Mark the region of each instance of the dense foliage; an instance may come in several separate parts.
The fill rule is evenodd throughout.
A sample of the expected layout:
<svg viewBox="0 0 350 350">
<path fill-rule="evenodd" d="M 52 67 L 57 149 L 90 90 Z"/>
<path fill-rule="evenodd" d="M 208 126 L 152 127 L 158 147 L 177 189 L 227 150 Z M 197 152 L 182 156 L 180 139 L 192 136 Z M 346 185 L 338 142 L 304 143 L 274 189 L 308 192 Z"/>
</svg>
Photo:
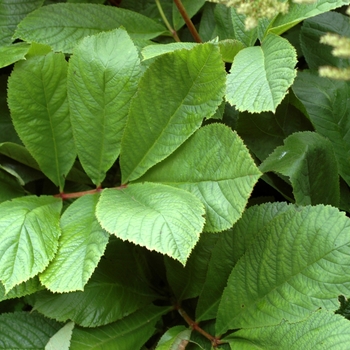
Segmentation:
<svg viewBox="0 0 350 350">
<path fill-rule="evenodd" d="M 0 349 L 156 349 L 160 350 L 203 349 L 347 349 L 350 341 L 349 305 L 350 287 L 350 165 L 350 82 L 320 77 L 319 67 L 349 68 L 350 59 L 332 55 L 332 47 L 319 41 L 328 31 L 341 37 L 350 36 L 350 23 L 343 7 L 349 0 L 320 0 L 306 4 L 289 3 L 288 10 L 250 23 L 236 7 L 199 0 L 176 1 L 164 0 L 85 1 L 47 2 L 40 0 L 2 0 L 0 10 Z"/>
</svg>

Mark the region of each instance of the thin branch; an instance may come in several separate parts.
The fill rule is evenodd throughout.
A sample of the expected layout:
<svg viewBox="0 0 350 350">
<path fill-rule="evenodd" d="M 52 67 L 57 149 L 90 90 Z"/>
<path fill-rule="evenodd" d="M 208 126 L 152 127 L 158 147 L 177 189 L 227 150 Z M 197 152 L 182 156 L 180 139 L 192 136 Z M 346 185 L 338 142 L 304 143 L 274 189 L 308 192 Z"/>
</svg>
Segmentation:
<svg viewBox="0 0 350 350">
<path fill-rule="evenodd" d="M 173 28 L 172 27 L 166 17 L 159 1 L 160 0 L 155 0 L 158 10 L 166 26 L 171 33 L 174 38 L 174 39 L 176 42 L 180 42 L 181 41 L 177 34 L 176 30 Z"/>
<path fill-rule="evenodd" d="M 182 3 L 181 0 L 174 0 L 175 3 L 181 15 L 185 21 L 185 22 L 193 37 L 197 43 L 202 43 L 202 41 L 197 30 L 193 24 L 190 18 L 187 13 L 187 12 Z"/>
</svg>

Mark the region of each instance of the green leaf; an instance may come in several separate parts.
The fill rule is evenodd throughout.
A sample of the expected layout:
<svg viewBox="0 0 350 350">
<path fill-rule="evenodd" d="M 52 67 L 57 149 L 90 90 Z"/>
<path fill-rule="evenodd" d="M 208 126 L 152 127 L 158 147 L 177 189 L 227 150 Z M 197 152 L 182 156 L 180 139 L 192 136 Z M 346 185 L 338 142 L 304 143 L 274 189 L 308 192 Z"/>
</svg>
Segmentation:
<svg viewBox="0 0 350 350">
<path fill-rule="evenodd" d="M 120 238 L 159 252 L 167 255 L 179 261 L 184 265 L 197 241 L 204 224 L 204 209 L 202 203 L 192 194 L 184 190 L 160 184 L 148 183 L 130 185 L 126 188 L 118 190 L 112 189 L 105 189 L 102 193 L 96 211 L 97 218 L 104 229 Z"/>
<path fill-rule="evenodd" d="M 40 7 L 44 2 L 44 0 L 34 0 L 30 1 L 26 0 L 15 0 L 17 1 L 9 0 L 2 0 L 0 3 L 0 11 L 1 15 L 0 30 L 0 46 L 8 45 L 13 41 L 12 37 L 14 33 L 19 22 L 25 17 L 32 11 Z"/>
<path fill-rule="evenodd" d="M 26 43 L 17 43 L 12 45 L 0 47 L 0 68 L 2 68 L 12 64 L 20 60 L 24 60 L 27 53 L 29 49 L 30 45 Z"/>
<path fill-rule="evenodd" d="M 47 196 L 38 197 L 32 196 L 28 196 L 1 203 L 0 208 L 1 215 L 0 220 L 0 280 L 4 285 L 7 292 L 13 287 L 43 271 L 56 252 L 60 233 L 59 222 L 59 217 L 62 205 L 62 201 L 56 198 Z"/>
<path fill-rule="evenodd" d="M 138 266 L 133 255 L 134 246 L 125 242 L 118 240 L 109 243 L 105 254 L 91 278 L 85 286 L 83 292 L 80 291 L 62 294 L 52 293 L 47 290 L 41 291 L 26 298 L 34 309 L 48 317 L 64 322 L 70 320 L 84 327 L 95 327 L 108 324 L 122 318 L 147 305 L 158 297 L 136 273 Z"/>
<path fill-rule="evenodd" d="M 152 336 L 155 331 L 156 323 L 160 320 L 162 315 L 170 311 L 169 307 L 158 307 L 151 305 L 147 307 L 137 311 L 121 320 L 102 327 L 87 329 L 79 327 L 74 328 L 72 337 L 70 350 L 77 350 L 100 349 L 106 350 L 127 349 L 141 349 L 142 345 Z"/>
<path fill-rule="evenodd" d="M 46 270 L 40 276 L 41 282 L 50 290 L 54 292 L 68 292 L 78 290 L 82 290 L 94 271 L 107 245 L 109 236 L 101 227 L 97 221 L 94 214 L 99 195 L 86 195 L 78 199 L 72 204 L 68 208 L 61 217 L 61 227 L 62 233 L 60 238 L 58 251 L 55 257 Z"/>
<path fill-rule="evenodd" d="M 305 205 L 328 204 L 338 207 L 340 198 L 340 190 L 339 183 L 338 168 L 331 142 L 327 139 L 314 132 L 302 132 L 292 134 L 284 140 L 284 145 L 277 147 L 273 153 L 260 165 L 260 170 L 264 172 L 274 171 L 289 177 L 292 185 L 295 199 L 297 205 Z"/>
<path fill-rule="evenodd" d="M 72 335 L 73 327 L 74 329 L 74 324 L 73 322 L 69 322 L 66 324 L 51 337 L 49 341 L 45 346 L 45 350 L 56 350 L 61 349 L 61 350 L 70 348 L 70 340 Z"/>
<path fill-rule="evenodd" d="M 38 291 L 44 289 L 39 280 L 38 276 L 36 276 L 14 287 L 9 291 L 6 293 L 5 287 L 0 283 L 0 301 L 16 298 L 20 298 L 20 297 L 28 295 Z"/>
<path fill-rule="evenodd" d="M 290 350 L 309 349 L 325 350 L 332 349 L 345 349 L 350 340 L 350 323 L 339 315 L 334 315 L 333 313 L 323 310 L 318 310 L 310 315 L 307 319 L 296 323 L 291 323 L 286 320 L 275 326 L 246 329 L 240 330 L 225 338 L 224 340 L 229 342 L 231 349 L 250 350 L 258 350 L 286 349 Z"/>
<path fill-rule="evenodd" d="M 249 246 L 253 243 L 260 231 L 273 219 L 293 207 L 283 203 L 277 203 L 272 204 L 265 204 L 248 208 L 244 213 L 241 219 L 229 230 L 220 234 L 216 244 L 213 247 L 205 282 L 202 289 L 198 302 L 196 310 L 196 320 L 199 321 L 207 320 L 216 318 L 217 313 L 222 294 L 227 284 L 227 281 L 233 267 L 245 253 Z"/>
<path fill-rule="evenodd" d="M 126 122 L 130 101 L 136 91 L 138 81 L 141 71 L 138 53 L 128 34 L 122 29 L 111 31 L 84 38 L 74 49 L 74 53 L 70 60 L 68 75 L 68 93 L 73 133 L 79 159 L 83 167 L 94 183 L 99 186 L 104 179 L 107 171 L 114 163 L 119 154 L 122 135 Z"/>
<path fill-rule="evenodd" d="M 35 312 L 14 312 L 16 313 L 0 314 L 0 349 L 6 350 L 13 349 L 19 350 L 21 349 L 25 350 L 36 349 L 44 349 L 51 336 L 57 332 L 62 326 L 61 324 L 53 320 L 48 319 L 41 315 Z"/>
<path fill-rule="evenodd" d="M 162 162 L 150 169 L 139 181 L 148 181 L 159 182 L 184 189 L 191 192 L 199 198 L 205 206 L 206 212 L 206 220 L 205 231 L 216 232 L 229 228 L 240 218 L 252 190 L 260 174 L 249 154 L 238 135 L 225 126 L 218 124 L 211 124 L 200 129 L 170 156 Z"/>
<path fill-rule="evenodd" d="M 286 94 L 295 77 L 296 73 L 294 68 L 297 62 L 295 49 L 288 41 L 280 37 L 270 34 L 264 40 L 261 46 L 249 47 L 242 50 L 236 55 L 227 79 L 226 98 L 231 105 L 235 105 L 237 110 L 252 112 L 275 111 L 277 106 L 279 105 Z"/>
<path fill-rule="evenodd" d="M 180 50 L 161 56 L 151 64 L 140 80 L 138 92 L 131 104 L 128 120 L 122 141 L 121 159 L 122 183 L 134 180 L 144 174 L 148 169 L 168 156 L 199 128 L 204 118 L 208 118 L 215 113 L 216 108 L 221 104 L 224 92 L 224 83 L 226 75 L 219 48 L 212 44 L 207 43 L 195 47 L 191 50 Z"/>
<path fill-rule="evenodd" d="M 66 81 L 67 71 L 67 64 L 63 54 L 50 53 L 44 56 L 35 56 L 25 61 L 17 63 L 9 79 L 8 88 L 8 101 L 14 125 L 16 130 L 26 147 L 38 163 L 41 169 L 54 184 L 63 190 L 65 177 L 71 168 L 76 156 L 69 118 Z"/>
<path fill-rule="evenodd" d="M 222 297 L 217 317 L 216 329 L 218 334 L 224 334 L 228 329 L 261 327 L 279 324 L 284 319 L 294 322 L 300 321 L 319 308 L 333 310 L 338 306 L 337 295 L 342 294 L 348 295 L 350 290 L 350 283 L 348 277 L 344 272 L 350 267 L 350 220 L 335 208 L 328 206 L 319 205 L 312 207 L 294 207 L 270 221 L 260 232 L 256 239 L 235 266 L 232 271 Z"/>
<path fill-rule="evenodd" d="M 192 18 L 201 8 L 204 4 L 205 4 L 206 0 L 195 0 L 197 1 L 189 0 L 182 0 L 182 3 L 185 9 L 188 16 L 188 17 Z M 177 7 L 175 3 L 176 2 L 173 2 L 172 19 L 174 29 L 177 30 L 181 28 L 185 23 L 185 21 L 183 17 Z"/>
<path fill-rule="evenodd" d="M 7 172 L 2 169 L 1 168 L 1 164 L 0 167 L 0 202 L 3 202 L 14 198 L 24 196 L 25 192 L 23 188 L 16 179 L 16 178 Z"/>
<path fill-rule="evenodd" d="M 182 349 L 180 348 L 181 344 L 183 346 L 187 344 L 190 339 L 191 334 L 191 330 L 187 328 L 184 326 L 176 326 L 167 330 L 162 336 L 159 341 L 157 345 L 156 350 L 169 350 Z"/>
<path fill-rule="evenodd" d="M 0 154 L 4 155 L 10 158 L 28 166 L 34 169 L 39 170 L 40 168 L 38 164 L 26 148 L 21 145 L 11 142 L 3 142 L 5 143 L 0 143 Z"/>
<path fill-rule="evenodd" d="M 350 104 L 348 97 L 350 93 L 350 85 L 348 82 L 338 81 L 326 78 L 320 78 L 317 74 L 306 71 L 298 73 L 297 79 L 293 85 L 293 90 L 298 99 L 302 102 L 306 109 L 312 123 L 319 134 L 327 138 L 332 142 L 339 168 L 339 173 L 350 186 L 350 172 L 349 165 L 350 143 L 350 120 L 349 116 Z"/>
<path fill-rule="evenodd" d="M 295 2 L 290 2 L 287 14 L 279 14 L 276 19 L 273 23 L 273 28 L 270 29 L 270 32 L 275 34 L 280 35 L 300 22 L 308 18 L 316 16 L 320 14 L 337 8 L 349 4 L 349 0 L 318 0 L 314 2 L 307 4 L 303 4 Z"/>
<path fill-rule="evenodd" d="M 163 26 L 148 18 L 135 12 L 115 7 L 93 4 L 81 4 L 61 3 L 43 7 L 29 14 L 19 25 L 15 33 L 15 37 L 25 41 L 43 43 L 49 45 L 56 51 L 61 51 L 67 53 L 72 53 L 73 48 L 80 40 L 86 36 L 96 34 L 103 31 L 108 31 L 123 26 L 133 38 L 142 39 L 151 39 L 167 31 Z"/>
<path fill-rule="evenodd" d="M 302 51 L 310 69 L 315 70 L 319 68 L 319 66 L 326 65 L 334 66 L 340 68 L 345 67 L 350 64 L 350 60 L 338 58 L 332 54 L 332 48 L 331 46 L 320 43 L 320 37 L 328 33 L 336 33 L 342 36 L 350 36 L 349 17 L 336 12 L 329 12 L 304 21 L 300 31 L 300 43 Z"/>
</svg>

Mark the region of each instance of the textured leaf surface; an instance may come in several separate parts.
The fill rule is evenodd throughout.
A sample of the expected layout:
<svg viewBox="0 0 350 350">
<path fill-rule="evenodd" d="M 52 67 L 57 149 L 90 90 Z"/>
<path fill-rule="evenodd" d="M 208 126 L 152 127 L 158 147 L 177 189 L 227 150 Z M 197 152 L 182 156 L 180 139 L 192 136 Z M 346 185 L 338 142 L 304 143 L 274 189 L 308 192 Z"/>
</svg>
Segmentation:
<svg viewBox="0 0 350 350">
<path fill-rule="evenodd" d="M 295 49 L 288 41 L 275 35 L 271 34 L 266 37 L 260 46 L 250 47 L 243 49 L 236 55 L 231 68 L 230 74 L 227 78 L 226 99 L 231 105 L 235 105 L 238 110 L 242 111 L 246 110 L 252 112 L 275 111 L 295 78 L 296 72 L 294 68 L 297 62 Z"/>
<path fill-rule="evenodd" d="M 225 72 L 219 48 L 212 44 L 203 44 L 195 47 L 191 50 L 179 50 L 162 56 L 152 63 L 140 80 L 138 92 L 131 104 L 127 125 L 122 139 L 121 161 L 122 179 L 123 183 L 134 180 L 144 174 L 148 169 L 168 156 L 199 128 L 204 118 L 209 118 L 221 103 L 224 92 Z"/>
<path fill-rule="evenodd" d="M 130 100 L 136 92 L 138 79 L 141 72 L 137 50 L 125 30 L 120 29 L 85 38 L 77 45 L 70 60 L 68 76 L 68 94 L 74 138 L 80 162 L 95 184 L 99 186 L 104 179 L 107 170 L 112 166 L 119 154 L 122 135 L 125 126 Z"/>
<path fill-rule="evenodd" d="M 349 185 L 350 181 L 349 159 L 350 155 L 350 100 L 348 97 L 350 93 L 350 85 L 348 82 L 338 81 L 326 78 L 322 78 L 315 74 L 306 71 L 298 73 L 298 77 L 293 85 L 293 90 L 295 94 L 305 107 L 312 123 L 318 133 L 327 138 L 332 142 L 334 150 L 338 163 L 340 174 Z"/>
<path fill-rule="evenodd" d="M 220 300 L 225 287 L 226 287 L 228 278 L 233 268 L 237 262 L 243 255 L 259 234 L 269 222 L 279 215 L 293 207 L 283 203 L 277 203 L 272 204 L 264 204 L 260 206 L 254 206 L 247 209 L 240 220 L 229 230 L 220 234 L 215 246 L 213 245 L 211 257 L 208 266 L 208 270 L 205 281 L 198 302 L 196 310 L 196 320 L 201 321 L 216 318 Z"/>
<path fill-rule="evenodd" d="M 78 199 L 66 209 L 61 219 L 61 227 L 62 233 L 60 238 L 58 251 L 53 260 L 48 267 L 40 276 L 40 280 L 49 290 L 60 293 L 73 291 L 82 290 L 95 269 L 107 245 L 109 236 L 100 226 L 94 214 L 99 195 L 86 195 Z"/>
<path fill-rule="evenodd" d="M 176 326 L 167 330 L 163 335 L 159 341 L 157 345 L 156 350 L 170 350 L 181 349 L 180 346 L 182 345 L 186 345 L 190 339 L 191 334 L 191 330 L 187 328 L 184 326 Z"/>
<path fill-rule="evenodd" d="M 76 157 L 70 123 L 67 96 L 67 64 L 63 54 L 50 53 L 44 56 L 35 56 L 30 59 L 17 63 L 9 79 L 8 90 L 8 101 L 15 128 L 21 139 L 29 151 L 39 164 L 41 169 L 50 179 L 56 185 L 63 189 L 65 177 L 71 168 Z"/>
<path fill-rule="evenodd" d="M 155 37 L 167 31 L 163 26 L 148 18 L 135 12 L 129 11 L 121 8 L 92 4 L 79 4 L 61 3 L 43 7 L 33 12 L 24 19 L 19 25 L 15 33 L 15 37 L 29 42 L 33 41 L 49 45 L 56 51 L 62 51 L 67 53 L 71 53 L 76 43 L 86 36 L 96 34 L 103 31 L 108 31 L 123 26 L 133 38 L 150 39 Z"/>
<path fill-rule="evenodd" d="M 240 218 L 252 190 L 260 174 L 239 136 L 228 128 L 219 124 L 211 124 L 200 129 L 170 156 L 154 167 L 138 180 L 159 182 L 184 189 L 191 192 L 199 198 L 205 206 L 206 212 L 206 220 L 205 231 L 216 232 L 229 228 Z"/>
<path fill-rule="evenodd" d="M 61 324 L 53 320 L 48 319 L 41 315 L 35 312 L 14 312 L 16 313 L 2 314 L 0 316 L 0 349 L 6 350 L 13 349 L 19 350 L 44 349 L 51 336 L 57 332 L 62 326 Z"/>
<path fill-rule="evenodd" d="M 1 215 L 0 220 L 0 280 L 4 284 L 6 291 L 34 276 L 45 268 L 56 252 L 60 233 L 59 222 L 59 217 L 62 204 L 61 200 L 47 196 L 38 197 L 32 196 L 28 196 L 1 203 L 0 208 Z"/>
<path fill-rule="evenodd" d="M 328 204 L 339 207 L 340 194 L 338 168 L 331 142 L 327 139 L 314 132 L 304 132 L 302 133 L 295 133 L 291 135 L 284 140 L 284 145 L 277 147 L 273 153 L 260 165 L 260 170 L 264 172 L 273 171 L 277 172 L 289 177 L 292 185 L 295 199 L 297 205 L 305 205 Z"/>
<path fill-rule="evenodd" d="M 74 327 L 74 323 L 72 322 L 68 322 L 68 323 L 64 325 L 61 329 L 50 338 L 49 342 L 45 345 L 45 350 L 57 350 L 61 349 L 61 350 L 70 348 L 70 340 L 72 335 L 72 331 Z"/>
<path fill-rule="evenodd" d="M 337 296 L 341 294 L 349 295 L 350 289 L 350 281 L 345 271 L 350 267 L 350 221 L 334 207 L 319 205 L 314 207 L 296 207 L 277 217 L 264 227 L 253 244 L 249 248 L 233 269 L 223 294 L 218 313 L 216 329 L 218 334 L 224 334 L 228 329 L 261 327 L 278 324 L 284 319 L 294 322 L 302 320 L 312 311 L 319 309 L 332 310 L 336 309 L 338 303 Z"/>
<path fill-rule="evenodd" d="M 6 300 L 8 299 L 19 298 L 33 293 L 40 290 L 44 289 L 39 280 L 38 276 L 36 276 L 28 280 L 17 285 L 10 290 L 6 293 L 5 287 L 0 283 L 0 301 Z"/>
<path fill-rule="evenodd" d="M 167 312 L 170 311 L 168 307 L 158 307 L 151 305 L 143 309 L 137 311 L 121 320 L 102 327 L 90 329 L 75 327 L 72 338 L 70 350 L 101 349 L 105 350 L 126 349 L 141 349 L 143 344 L 150 338 L 154 332 L 156 323 L 160 320 L 161 316 Z"/>
<path fill-rule="evenodd" d="M 105 254 L 91 278 L 85 286 L 83 291 L 60 294 L 50 292 L 46 290 L 36 293 L 28 297 L 28 299 L 35 309 L 46 316 L 63 322 L 70 320 L 84 327 L 95 327 L 107 324 L 122 318 L 147 305 L 157 297 L 156 295 L 135 272 L 139 268 L 133 254 L 134 246 L 125 242 L 118 240 L 109 243 Z"/>
<path fill-rule="evenodd" d="M 97 218 L 104 229 L 120 238 L 159 252 L 168 255 L 184 264 L 198 240 L 204 224 L 204 211 L 202 203 L 192 194 L 184 190 L 160 184 L 146 183 L 130 185 L 122 190 L 107 189 L 102 192 L 96 211 Z"/>
<path fill-rule="evenodd" d="M 229 343 L 232 349 L 249 350 L 259 350 L 286 349 L 290 350 L 309 349 L 325 350 L 334 349 L 346 349 L 350 340 L 350 322 L 338 315 L 322 310 L 318 310 L 305 320 L 297 323 L 290 323 L 287 321 L 283 321 L 276 326 L 265 327 L 240 330 L 225 338 Z"/>
<path fill-rule="evenodd" d="M 2 68 L 12 64 L 16 62 L 17 61 L 25 59 L 25 55 L 26 55 L 29 49 L 30 45 L 25 43 L 18 43 L 13 45 L 0 47 L 0 68 Z"/>
</svg>

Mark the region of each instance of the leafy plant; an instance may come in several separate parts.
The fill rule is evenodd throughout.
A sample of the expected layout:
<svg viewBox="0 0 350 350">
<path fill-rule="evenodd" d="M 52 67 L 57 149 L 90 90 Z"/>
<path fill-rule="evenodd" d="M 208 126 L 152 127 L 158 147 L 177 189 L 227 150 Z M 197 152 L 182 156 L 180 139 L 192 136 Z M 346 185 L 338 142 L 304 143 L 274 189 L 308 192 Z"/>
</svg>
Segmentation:
<svg viewBox="0 0 350 350">
<path fill-rule="evenodd" d="M 348 315 L 350 252 L 350 173 L 349 169 L 350 133 L 349 82 L 319 77 L 320 66 L 349 67 L 349 58 L 333 57 L 331 47 L 319 41 L 328 31 L 341 37 L 350 35 L 349 18 L 337 9 L 350 2 L 339 0 L 301 4 L 289 3 L 288 12 L 274 13 L 272 18 L 257 18 L 256 26 L 246 27 L 250 14 L 236 0 L 233 7 L 202 1 L 133 0 L 104 4 L 100 1 L 46 3 L 42 0 L 27 2 L 1 2 L 0 95 L 0 349 L 330 349 L 346 349 L 350 338 Z"/>
</svg>

